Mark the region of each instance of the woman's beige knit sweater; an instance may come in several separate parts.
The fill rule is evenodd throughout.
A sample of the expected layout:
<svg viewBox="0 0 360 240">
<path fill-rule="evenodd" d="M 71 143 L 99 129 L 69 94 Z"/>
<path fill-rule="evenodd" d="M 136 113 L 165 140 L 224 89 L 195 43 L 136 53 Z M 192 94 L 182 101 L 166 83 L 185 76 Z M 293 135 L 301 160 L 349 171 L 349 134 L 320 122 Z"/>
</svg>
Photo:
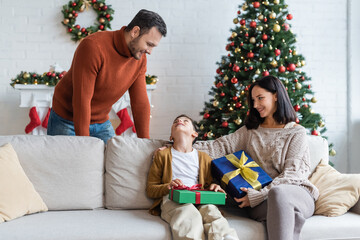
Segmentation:
<svg viewBox="0 0 360 240">
<path fill-rule="evenodd" d="M 207 141 L 197 142 L 194 146 L 197 150 L 206 152 L 214 159 L 227 155 L 240 150 L 243 150 L 249 154 L 255 162 L 259 164 L 265 172 L 274 179 L 271 184 L 258 191 L 253 189 L 249 189 L 248 194 L 251 207 L 255 207 L 267 199 L 268 192 L 273 187 L 280 184 L 289 184 L 302 186 L 308 190 L 315 200 L 317 199 L 319 194 L 318 190 L 308 179 L 310 172 L 310 159 L 309 148 L 307 144 L 306 133 L 303 127 L 290 121 L 284 128 L 264 128 L 260 126 L 256 129 L 248 130 L 245 126 L 239 129 L 235 132 L 212 141 Z"/>
</svg>

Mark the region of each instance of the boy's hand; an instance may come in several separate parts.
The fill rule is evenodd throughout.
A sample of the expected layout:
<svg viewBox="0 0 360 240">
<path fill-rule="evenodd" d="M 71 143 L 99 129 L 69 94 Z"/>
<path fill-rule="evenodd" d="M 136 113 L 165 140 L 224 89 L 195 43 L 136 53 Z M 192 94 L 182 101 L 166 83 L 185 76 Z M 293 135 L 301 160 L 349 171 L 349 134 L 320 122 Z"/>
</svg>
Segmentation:
<svg viewBox="0 0 360 240">
<path fill-rule="evenodd" d="M 238 203 L 240 204 L 238 206 L 241 208 L 245 207 L 249 207 L 250 206 L 250 202 L 247 194 L 244 197 L 240 198 L 234 198 L 234 200 Z M 243 191 L 247 193 L 248 192 L 248 189 L 246 188 L 239 188 Z"/>
<path fill-rule="evenodd" d="M 224 190 L 218 185 L 214 183 L 210 185 L 209 190 L 211 191 L 218 192 L 222 192 L 226 194 Z"/>
<path fill-rule="evenodd" d="M 176 180 L 172 180 L 168 186 L 168 189 L 173 189 L 171 188 L 175 187 L 183 186 L 183 184 L 181 180 L 179 179 L 174 179 Z"/>
<path fill-rule="evenodd" d="M 153 154 L 155 155 L 158 151 L 161 151 L 167 148 L 167 146 L 162 146 L 164 147 L 161 147 L 155 150 Z"/>
</svg>

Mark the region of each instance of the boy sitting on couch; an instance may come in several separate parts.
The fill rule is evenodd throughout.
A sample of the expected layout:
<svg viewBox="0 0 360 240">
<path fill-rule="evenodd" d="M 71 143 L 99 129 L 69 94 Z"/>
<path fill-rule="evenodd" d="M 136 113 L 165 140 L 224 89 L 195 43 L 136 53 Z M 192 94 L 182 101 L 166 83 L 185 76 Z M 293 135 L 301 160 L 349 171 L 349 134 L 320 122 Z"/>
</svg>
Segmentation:
<svg viewBox="0 0 360 240">
<path fill-rule="evenodd" d="M 213 191 L 225 192 L 219 185 L 212 183 L 211 168 L 211 159 L 206 153 L 198 151 L 192 147 L 198 135 L 196 131 L 196 126 L 191 118 L 185 115 L 179 115 L 174 121 L 171 128 L 171 134 L 170 138 L 174 145 L 156 153 L 149 172 L 146 191 L 148 196 L 156 200 L 150 209 L 150 213 L 154 215 L 161 215 L 161 218 L 170 224 L 172 232 L 173 239 L 205 239 L 205 232 L 209 240 L 214 239 L 238 239 L 236 232 L 233 228 L 230 228 L 227 221 L 222 215 L 216 206 L 211 204 L 201 205 L 196 206 L 190 203 L 184 204 L 179 204 L 168 199 L 169 190 L 174 187 L 183 186 L 192 186 L 196 184 L 202 184 L 203 188 Z"/>
</svg>

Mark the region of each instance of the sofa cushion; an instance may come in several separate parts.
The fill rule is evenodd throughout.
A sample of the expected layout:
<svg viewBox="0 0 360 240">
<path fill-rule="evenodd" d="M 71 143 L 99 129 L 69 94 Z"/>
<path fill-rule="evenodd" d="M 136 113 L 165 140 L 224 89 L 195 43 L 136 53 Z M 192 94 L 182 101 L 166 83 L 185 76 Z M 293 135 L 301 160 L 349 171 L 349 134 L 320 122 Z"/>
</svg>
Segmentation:
<svg viewBox="0 0 360 240">
<path fill-rule="evenodd" d="M 0 145 L 7 143 L 11 143 L 17 154 L 20 162 L 26 174 L 50 210 L 94 209 L 95 208 L 103 207 L 103 197 L 104 183 L 103 179 L 104 173 L 104 143 L 100 139 L 89 137 L 63 136 L 44 136 L 22 135 L 14 136 L 0 136 Z"/>
<path fill-rule="evenodd" d="M 307 136 L 308 143 L 310 154 L 310 161 L 311 165 L 310 172 L 313 172 L 321 160 L 325 161 L 326 163 L 329 162 L 328 153 L 329 151 L 328 144 L 327 140 L 320 136 L 308 135 Z"/>
<path fill-rule="evenodd" d="M 0 223 L 11 220 L 24 215 L 43 211 L 47 211 L 47 208 L 40 196 L 36 191 L 33 185 L 29 180 L 22 168 L 17 157 L 16 153 L 10 144 L 6 144 L 0 147 Z"/>
<path fill-rule="evenodd" d="M 73 211 L 50 211 L 45 213 L 26 216 L 0 225 L 0 239 L 9 240 L 67 240 L 135 240 L 139 239 L 144 240 L 166 240 L 171 239 L 171 233 L 169 225 L 159 217 L 150 215 L 147 210 L 116 210 L 98 209 L 90 211 L 89 210 Z"/>
<path fill-rule="evenodd" d="M 148 209 L 152 205 L 153 201 L 146 196 L 146 185 L 148 173 L 151 164 L 153 152 L 158 148 L 164 145 L 165 141 L 134 138 L 130 137 L 114 137 L 107 142 L 105 157 L 105 167 L 106 171 L 105 176 L 105 207 L 111 209 Z"/>
<path fill-rule="evenodd" d="M 319 165 L 317 166 L 315 171 L 309 179 L 319 190 L 320 195 L 316 203 L 315 210 L 315 214 L 329 216 L 333 217 L 341 215 L 345 213 L 358 202 L 359 198 L 360 190 L 360 174 L 342 174 L 329 165 L 325 161 L 321 161 Z"/>
</svg>

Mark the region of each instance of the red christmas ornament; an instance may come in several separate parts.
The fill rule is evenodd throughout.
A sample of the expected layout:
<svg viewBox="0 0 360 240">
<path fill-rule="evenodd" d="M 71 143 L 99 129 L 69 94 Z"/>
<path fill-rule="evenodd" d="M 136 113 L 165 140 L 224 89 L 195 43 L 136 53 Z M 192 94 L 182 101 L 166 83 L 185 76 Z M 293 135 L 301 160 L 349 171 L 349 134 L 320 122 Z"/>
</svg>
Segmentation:
<svg viewBox="0 0 360 240">
<path fill-rule="evenodd" d="M 241 13 L 239 9 L 237 12 L 237 14 L 240 14 Z"/>
<path fill-rule="evenodd" d="M 233 96 L 233 99 L 232 97 L 233 101 L 237 101 L 238 97 L 237 96 Z"/>
<path fill-rule="evenodd" d="M 216 87 L 219 88 L 223 86 L 224 85 L 220 82 L 216 84 Z"/>
<path fill-rule="evenodd" d="M 258 2 L 253 2 L 253 7 L 255 8 L 259 8 L 260 7 L 260 3 Z"/>
<path fill-rule="evenodd" d="M 104 28 L 104 25 L 100 25 L 99 28 L 101 30 L 105 29 Z"/>
<path fill-rule="evenodd" d="M 96 3 L 98 1 L 96 0 L 92 0 L 92 3 Z"/>
<path fill-rule="evenodd" d="M 52 77 L 56 77 L 56 73 L 52 73 L 51 76 Z"/>
<path fill-rule="evenodd" d="M 78 15 L 78 13 L 74 13 L 74 14 L 75 19 Z"/>
<path fill-rule="evenodd" d="M 63 74 L 59 74 L 59 79 L 61 79 L 64 75 Z"/>
<path fill-rule="evenodd" d="M 268 38 L 269 37 L 265 34 L 262 35 L 262 40 L 266 41 Z"/>
<path fill-rule="evenodd" d="M 311 85 L 309 83 L 308 88 L 309 89 L 311 89 Z"/>
<path fill-rule="evenodd" d="M 254 57 L 254 53 L 253 52 L 249 52 L 248 54 L 247 52 L 247 57 L 249 58 L 253 58 Z"/>
<path fill-rule="evenodd" d="M 110 14 L 106 14 L 105 17 L 109 19 L 111 15 Z"/>
<path fill-rule="evenodd" d="M 296 65 L 292 63 L 288 65 L 287 68 L 288 71 L 292 72 L 296 70 Z"/>
<path fill-rule="evenodd" d="M 260 44 L 259 47 L 262 48 L 263 46 L 263 44 Z"/>
<path fill-rule="evenodd" d="M 251 21 L 250 23 L 250 27 L 255 28 L 256 28 L 257 25 L 255 21 Z"/>
<path fill-rule="evenodd" d="M 289 20 L 291 20 L 293 18 L 292 14 L 288 14 L 286 18 Z"/>
<path fill-rule="evenodd" d="M 225 95 L 224 91 L 223 93 L 222 91 L 220 94 L 221 97 L 224 97 Z"/>
<path fill-rule="evenodd" d="M 283 24 L 285 31 L 288 31 L 290 27 L 289 24 L 285 23 L 286 24 Z"/>
<path fill-rule="evenodd" d="M 231 41 L 230 46 L 234 46 L 234 44 L 236 43 L 232 42 Z"/>
<path fill-rule="evenodd" d="M 74 26 L 78 29 L 82 28 L 79 26 L 81 25 L 79 25 Z"/>
<path fill-rule="evenodd" d="M 105 4 L 102 8 L 103 11 L 106 11 L 108 8 L 107 4 L 106 6 Z"/>
<path fill-rule="evenodd" d="M 217 75 L 218 74 L 222 71 L 221 70 L 219 67 L 216 71 Z"/>
<path fill-rule="evenodd" d="M 267 22 L 267 18 L 263 18 L 265 19 L 262 21 Z"/>
<path fill-rule="evenodd" d="M 238 83 L 238 79 L 234 77 L 231 79 L 232 84 L 233 83 L 234 84 Z"/>
<path fill-rule="evenodd" d="M 311 133 L 311 135 L 313 135 L 318 136 L 319 134 L 319 132 L 315 130 L 314 129 Z"/>
<path fill-rule="evenodd" d="M 276 50 L 274 52 L 276 56 L 279 56 L 281 53 L 282 52 L 278 49 L 274 49 Z"/>
<path fill-rule="evenodd" d="M 251 66 L 250 65 L 249 70 L 253 70 L 253 67 Z"/>
<path fill-rule="evenodd" d="M 236 65 L 234 65 L 232 69 L 234 72 L 239 72 L 240 71 L 240 67 Z"/>
<path fill-rule="evenodd" d="M 81 31 L 82 32 L 84 33 L 86 30 L 85 28 L 82 28 Z"/>
<path fill-rule="evenodd" d="M 74 7 L 77 5 L 76 2 L 73 2 L 72 5 Z"/>
<path fill-rule="evenodd" d="M 306 104 L 303 105 L 304 108 L 308 108 L 308 105 Z"/>
<path fill-rule="evenodd" d="M 227 126 L 228 128 L 228 123 L 229 122 L 226 121 L 222 122 L 222 127 L 226 128 Z"/>
<path fill-rule="evenodd" d="M 295 79 L 293 80 L 295 84 L 296 83 L 298 82 L 298 79 Z"/>
<path fill-rule="evenodd" d="M 204 133 L 203 138 L 201 139 L 206 140 L 207 138 L 207 133 Z"/>
<path fill-rule="evenodd" d="M 236 108 L 239 108 L 243 105 L 241 103 L 237 102 L 235 105 Z"/>
<path fill-rule="evenodd" d="M 296 123 L 299 124 L 299 122 L 300 122 L 298 118 L 296 118 Z"/>
<path fill-rule="evenodd" d="M 247 33 L 245 33 L 245 37 L 248 37 L 250 35 Z"/>
<path fill-rule="evenodd" d="M 240 22 L 241 25 L 245 25 L 246 23 L 245 19 L 241 19 Z"/>
<path fill-rule="evenodd" d="M 302 101 L 304 101 L 305 103 L 306 99 L 305 96 L 304 98 L 303 96 Z"/>
<path fill-rule="evenodd" d="M 269 76 L 269 72 L 267 71 L 263 71 L 262 74 L 262 76 L 266 77 L 264 76 Z"/>
<path fill-rule="evenodd" d="M 35 77 L 38 75 L 34 74 L 31 76 L 35 78 Z"/>
<path fill-rule="evenodd" d="M 46 76 L 47 74 L 47 76 L 51 76 L 52 73 L 51 72 L 47 72 Z"/>
<path fill-rule="evenodd" d="M 208 119 L 210 116 L 210 114 L 209 113 L 205 113 L 203 117 L 204 119 Z"/>
<path fill-rule="evenodd" d="M 293 107 L 296 112 L 298 112 L 300 110 L 300 106 L 298 104 Z"/>
<path fill-rule="evenodd" d="M 71 32 L 74 30 L 72 28 L 68 28 L 68 32 L 72 33 Z"/>
<path fill-rule="evenodd" d="M 242 41 L 240 44 L 241 48 L 244 44 Z"/>
<path fill-rule="evenodd" d="M 284 66 L 280 66 L 278 69 L 279 72 L 282 73 L 286 71 L 284 70 L 286 70 Z"/>
<path fill-rule="evenodd" d="M 300 80 L 304 81 L 306 79 L 304 78 L 306 77 L 302 76 L 301 75 Z"/>
</svg>

